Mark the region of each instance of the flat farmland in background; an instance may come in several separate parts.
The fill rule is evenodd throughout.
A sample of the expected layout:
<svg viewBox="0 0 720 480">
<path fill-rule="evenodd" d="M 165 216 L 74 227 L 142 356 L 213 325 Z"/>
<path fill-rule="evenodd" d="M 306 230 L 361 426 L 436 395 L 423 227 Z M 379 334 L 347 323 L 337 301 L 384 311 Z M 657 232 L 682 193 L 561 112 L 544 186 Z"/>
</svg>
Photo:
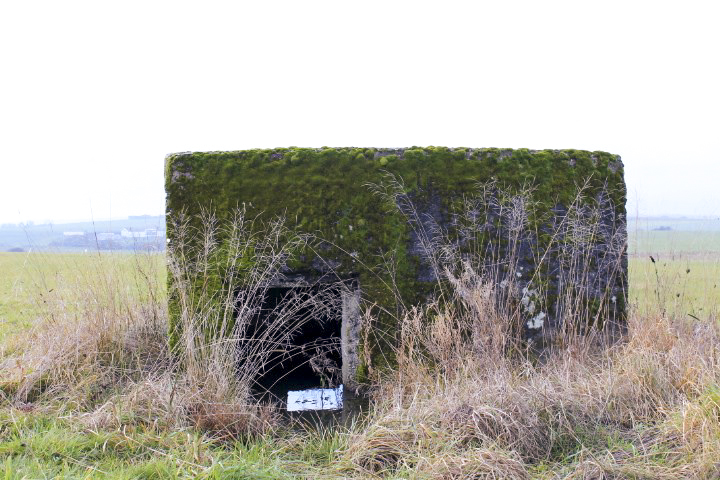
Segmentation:
<svg viewBox="0 0 720 480">
<path fill-rule="evenodd" d="M 629 254 L 664 254 L 668 255 L 693 253 L 698 254 L 709 254 L 720 255 L 720 232 L 704 231 L 646 231 L 634 232 L 630 231 L 628 247 Z"/>
<path fill-rule="evenodd" d="M 720 219 L 658 218 L 635 218 L 628 221 L 628 250 L 631 255 L 666 254 L 672 255 L 692 253 L 701 254 L 720 254 Z"/>
<path fill-rule="evenodd" d="M 690 314 L 700 318 L 706 318 L 710 314 L 717 314 L 720 310 L 720 255 L 684 253 L 675 252 L 671 254 L 654 254 L 655 263 L 651 262 L 650 255 L 633 255 L 629 257 L 630 302 L 637 307 L 640 314 L 661 310 L 684 315 Z"/>
<path fill-rule="evenodd" d="M 48 310 L 48 306 L 61 303 L 65 312 L 72 312 L 74 297 L 91 289 L 81 287 L 91 285 L 97 288 L 105 284 L 110 288 L 125 284 L 125 291 L 117 291 L 115 295 L 128 295 L 136 299 L 148 294 L 148 282 L 157 282 L 163 287 L 165 283 L 165 255 L 140 253 L 62 253 L 34 252 L 30 253 L 0 253 L 0 345 L 9 334 L 24 330 Z M 720 228 L 716 222 L 682 220 L 674 222 L 653 219 L 654 223 L 644 224 L 644 230 L 634 229 L 631 220 L 628 243 L 630 290 L 630 302 L 641 312 L 661 310 L 704 317 L 720 310 Z M 670 230 L 652 230 L 661 227 L 670 222 Z"/>
<path fill-rule="evenodd" d="M 165 255 L 140 253 L 60 253 L 34 252 L 30 253 L 0 253 L 0 345 L 10 335 L 26 329 L 39 317 L 49 312 L 51 306 L 54 312 L 72 313 L 78 296 L 103 287 L 114 290 L 113 294 L 116 298 L 127 297 L 141 299 L 149 294 L 148 286 L 152 281 L 164 285 L 165 279 Z M 124 285 L 124 289 L 117 290 L 117 285 Z"/>
<path fill-rule="evenodd" d="M 637 306 L 639 312 L 663 310 L 684 315 L 692 315 L 702 318 L 720 312 L 720 221 L 704 219 L 648 219 L 630 222 L 628 246 L 629 258 L 630 302 Z"/>
</svg>

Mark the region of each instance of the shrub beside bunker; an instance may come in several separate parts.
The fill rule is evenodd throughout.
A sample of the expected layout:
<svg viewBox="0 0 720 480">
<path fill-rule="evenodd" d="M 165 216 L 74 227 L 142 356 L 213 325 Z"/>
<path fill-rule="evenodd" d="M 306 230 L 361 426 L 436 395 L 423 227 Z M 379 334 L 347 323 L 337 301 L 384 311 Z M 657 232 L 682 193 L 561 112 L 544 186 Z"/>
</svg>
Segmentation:
<svg viewBox="0 0 720 480">
<path fill-rule="evenodd" d="M 334 285 L 338 295 L 337 312 L 328 322 L 339 324 L 339 332 L 317 327 L 317 331 L 341 341 L 342 383 L 352 389 L 363 381 L 368 365 L 361 352 L 368 351 L 375 367 L 393 362 L 390 345 L 397 334 L 396 325 L 405 308 L 438 297 L 438 285 L 444 282 L 438 253 L 431 250 L 440 237 L 457 252 L 459 259 L 485 255 L 498 283 L 507 283 L 521 312 L 518 334 L 540 346 L 549 340 L 568 313 L 567 292 L 572 291 L 584 323 L 603 322 L 624 323 L 627 291 L 627 264 L 625 246 L 625 188 L 621 158 L 608 153 L 573 150 L 477 149 L 435 147 L 392 149 L 358 148 L 288 148 L 225 152 L 187 152 L 167 155 L 165 167 L 169 244 L 171 256 L 179 235 L 171 220 L 182 212 L 191 226 L 200 229 L 202 212 L 213 211 L 219 223 L 230 221 L 238 208 L 244 208 L 257 227 L 281 216 L 290 230 L 310 234 L 317 240 L 308 242 L 280 269 L 269 285 L 273 296 L 288 289 Z M 513 223 L 514 200 L 502 192 L 528 190 L 533 207 L 520 219 L 522 234 Z M 577 214 L 579 194 L 594 213 L 591 217 L 597 228 L 587 233 L 571 221 Z M 361 317 L 363 301 L 374 306 L 376 335 L 362 332 Z M 179 312 L 170 295 L 171 332 L 179 329 Z M 212 273 L 216 289 L 227 288 L 221 269 Z M 568 255 L 568 242 L 582 246 L 584 255 Z M 374 340 L 371 349 L 362 342 L 370 337 Z M 474 211 L 472 206 L 482 204 L 485 208 Z M 258 326 L 264 321 L 262 315 L 257 316 Z M 242 261 L 253 262 L 252 255 Z"/>
</svg>

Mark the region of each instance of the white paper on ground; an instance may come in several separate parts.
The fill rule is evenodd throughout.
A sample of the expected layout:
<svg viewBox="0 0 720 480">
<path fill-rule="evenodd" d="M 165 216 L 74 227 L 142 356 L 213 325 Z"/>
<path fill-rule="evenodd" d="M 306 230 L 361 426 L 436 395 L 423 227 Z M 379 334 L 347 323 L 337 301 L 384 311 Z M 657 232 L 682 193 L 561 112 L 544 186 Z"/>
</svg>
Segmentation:
<svg viewBox="0 0 720 480">
<path fill-rule="evenodd" d="M 288 411 L 319 410 L 331 410 L 343 408 L 343 385 L 339 385 L 336 389 L 321 389 L 321 388 L 296 391 L 288 391 L 287 408 Z"/>
</svg>

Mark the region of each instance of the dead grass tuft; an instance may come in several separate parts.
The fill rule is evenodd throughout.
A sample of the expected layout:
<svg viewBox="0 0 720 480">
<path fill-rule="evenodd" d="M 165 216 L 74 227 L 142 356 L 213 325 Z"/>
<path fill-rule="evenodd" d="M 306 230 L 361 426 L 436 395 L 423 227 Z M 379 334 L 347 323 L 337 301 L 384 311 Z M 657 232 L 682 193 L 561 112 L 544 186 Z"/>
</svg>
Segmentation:
<svg viewBox="0 0 720 480">
<path fill-rule="evenodd" d="M 531 478 L 524 462 L 513 453 L 485 448 L 471 448 L 458 453 L 437 454 L 427 458 L 421 458 L 414 470 L 417 476 L 443 480 L 466 479 L 511 479 L 522 480 Z"/>
</svg>

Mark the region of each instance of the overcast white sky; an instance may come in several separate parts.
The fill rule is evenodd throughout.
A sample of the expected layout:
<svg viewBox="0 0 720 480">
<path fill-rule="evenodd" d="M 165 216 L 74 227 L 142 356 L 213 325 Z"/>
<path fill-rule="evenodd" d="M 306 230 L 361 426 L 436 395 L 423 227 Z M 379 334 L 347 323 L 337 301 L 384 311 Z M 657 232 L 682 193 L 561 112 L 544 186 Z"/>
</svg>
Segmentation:
<svg viewBox="0 0 720 480">
<path fill-rule="evenodd" d="M 482 147 L 572 148 L 608 151 L 622 156 L 626 169 L 630 214 L 679 214 L 720 216 L 720 1 L 702 1 L 434 2 L 366 1 L 290 2 L 74 1 L 0 1 L 0 222 L 120 218 L 135 214 L 164 212 L 163 159 L 168 152 L 288 146 L 391 146 L 432 145 Z"/>
</svg>

